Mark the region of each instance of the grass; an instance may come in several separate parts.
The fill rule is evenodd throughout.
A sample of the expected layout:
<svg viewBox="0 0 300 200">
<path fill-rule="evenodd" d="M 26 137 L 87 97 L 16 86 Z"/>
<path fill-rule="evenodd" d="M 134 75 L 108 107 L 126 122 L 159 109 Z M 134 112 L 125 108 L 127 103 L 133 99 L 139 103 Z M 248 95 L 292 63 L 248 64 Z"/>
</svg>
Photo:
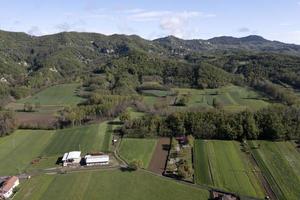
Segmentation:
<svg viewBox="0 0 300 200">
<path fill-rule="evenodd" d="M 54 131 L 36 130 L 19 130 L 9 136 L 0 138 L 0 147 L 1 145 L 0 154 L 0 175 L 9 175 L 21 173 L 27 170 L 32 170 L 55 166 L 55 163 L 58 157 L 62 156 L 63 153 L 75 150 L 81 150 L 83 154 L 93 151 L 106 151 L 109 146 L 111 136 L 107 134 L 107 129 L 108 123 L 106 122 L 100 124 L 85 126 Z M 35 164 L 34 166 L 30 164 L 32 160 L 36 159 L 41 156 L 41 163 Z"/>
<path fill-rule="evenodd" d="M 44 131 L 38 130 L 34 131 L 26 130 L 19 130 L 12 134 L 12 135 L 0 138 L 0 161 L 1 159 L 0 166 L 0 176 L 11 175 L 23 172 L 30 164 L 31 161 L 36 158 L 40 155 L 44 148 L 51 140 L 53 136 L 54 132 L 52 131 Z"/>
<path fill-rule="evenodd" d="M 137 160 L 141 160 L 143 163 L 143 168 L 147 168 L 151 160 L 157 141 L 156 139 L 138 139 L 128 138 L 124 138 L 120 146 L 119 152 L 122 157 L 126 159 L 127 162 L 130 162 L 136 159 Z"/>
<path fill-rule="evenodd" d="M 247 109 L 245 108 L 256 110 L 265 107 L 269 105 L 268 99 L 264 97 L 254 90 L 250 88 L 231 85 L 232 86 L 228 86 L 216 89 L 206 89 L 202 90 L 182 88 L 176 88 L 175 90 L 179 92 L 179 94 L 190 94 L 190 98 L 189 102 L 188 107 L 212 107 L 214 98 L 224 106 L 224 109 L 231 111 L 237 111 Z"/>
<path fill-rule="evenodd" d="M 129 111 L 131 119 L 139 118 L 144 116 L 146 114 L 144 112 L 140 112 L 135 110 L 131 107 L 127 109 Z"/>
<path fill-rule="evenodd" d="M 105 134 L 107 127 L 107 122 L 104 123 L 96 124 L 66 129 L 58 130 L 54 135 L 52 139 L 43 152 L 43 154 L 48 156 L 55 155 L 65 152 L 75 150 L 79 150 L 83 153 L 87 153 L 91 151 L 99 151 L 103 150 L 103 145 L 106 141 L 105 140 Z"/>
<path fill-rule="evenodd" d="M 141 93 L 145 95 L 148 95 L 158 97 L 163 97 L 172 95 L 173 93 L 172 91 L 164 90 L 142 90 Z"/>
<path fill-rule="evenodd" d="M 45 200 L 60 199 L 69 200 L 73 199 L 80 200 L 87 199 L 134 200 L 150 200 L 154 199 L 167 200 L 171 199 L 176 200 L 188 199 L 191 200 L 206 200 L 210 197 L 208 191 L 192 187 L 159 177 L 142 171 L 132 172 L 123 172 L 116 170 L 110 170 L 112 171 L 83 172 L 60 175 L 43 175 L 35 177 L 25 182 L 14 198 L 16 200 L 36 200 L 41 199 Z"/>
<path fill-rule="evenodd" d="M 33 103 L 31 104 L 39 103 L 42 105 L 75 105 L 84 100 L 76 95 L 76 89 L 81 85 L 79 84 L 60 84 L 62 85 L 58 85 L 47 88 L 28 98 L 21 99 L 16 103 L 22 103 L 22 104 L 26 102 Z"/>
<path fill-rule="evenodd" d="M 256 147 L 260 144 L 259 148 L 252 149 L 252 153 L 257 161 L 260 168 L 270 184 L 273 190 L 279 199 L 298 199 L 300 196 L 300 153 L 292 143 L 293 142 L 280 142 L 258 141 L 253 141 L 250 143 L 252 147 Z"/>
<path fill-rule="evenodd" d="M 160 98 L 153 96 L 143 96 L 143 100 L 146 105 L 151 106 L 152 106 L 156 103 L 157 103 Z"/>
<path fill-rule="evenodd" d="M 195 171 L 195 182 L 199 184 L 204 184 L 214 186 L 228 191 L 232 191 L 242 195 L 264 198 L 264 191 L 260 182 L 257 178 L 253 171 L 254 168 L 248 160 L 245 154 L 240 151 L 239 143 L 232 141 L 212 141 L 196 140 L 194 149 L 195 153 L 194 157 Z"/>
</svg>

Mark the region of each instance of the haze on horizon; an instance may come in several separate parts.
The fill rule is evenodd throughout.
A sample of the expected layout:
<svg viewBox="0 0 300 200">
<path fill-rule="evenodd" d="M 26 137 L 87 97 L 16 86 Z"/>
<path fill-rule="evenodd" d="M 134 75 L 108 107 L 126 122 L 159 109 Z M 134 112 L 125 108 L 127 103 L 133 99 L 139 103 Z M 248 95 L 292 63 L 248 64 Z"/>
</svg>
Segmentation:
<svg viewBox="0 0 300 200">
<path fill-rule="evenodd" d="M 176 0 L 167 0 L 161 1 L 155 0 L 149 1 L 127 0 L 119 1 L 113 0 L 108 2 L 101 0 L 46 0 L 42 1 L 34 0 L 23 1 L 19 0 L 5 0 L 0 3 L 0 30 L 24 32 L 33 35 L 43 35 L 66 31 L 92 32 L 101 33 L 108 35 L 113 34 L 135 34 L 147 39 L 152 39 L 172 35 L 185 39 L 206 39 L 218 36 L 225 36 L 243 37 L 249 35 L 259 35 L 271 40 L 276 40 L 289 43 L 300 44 L 300 4 L 300 0 L 277 0 L 276 2 L 269 0 L 248 0 L 244 1 L 232 0 L 188 0 L 184 1 Z"/>
</svg>

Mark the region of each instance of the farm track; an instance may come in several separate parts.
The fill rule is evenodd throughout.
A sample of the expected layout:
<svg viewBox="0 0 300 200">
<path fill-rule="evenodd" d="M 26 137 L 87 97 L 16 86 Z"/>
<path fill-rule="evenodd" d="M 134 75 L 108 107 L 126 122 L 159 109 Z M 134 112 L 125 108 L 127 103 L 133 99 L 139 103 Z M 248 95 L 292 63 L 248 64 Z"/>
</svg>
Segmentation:
<svg viewBox="0 0 300 200">
<path fill-rule="evenodd" d="M 255 169 L 259 169 L 260 170 L 256 170 L 255 173 L 258 178 L 261 182 L 267 194 L 270 198 L 270 199 L 274 200 L 278 199 L 275 193 L 272 189 L 268 181 L 267 180 L 267 179 L 260 169 L 260 168 L 257 161 L 252 153 L 253 152 L 249 153 L 252 155 L 248 156 L 250 161 L 254 167 Z"/>
</svg>

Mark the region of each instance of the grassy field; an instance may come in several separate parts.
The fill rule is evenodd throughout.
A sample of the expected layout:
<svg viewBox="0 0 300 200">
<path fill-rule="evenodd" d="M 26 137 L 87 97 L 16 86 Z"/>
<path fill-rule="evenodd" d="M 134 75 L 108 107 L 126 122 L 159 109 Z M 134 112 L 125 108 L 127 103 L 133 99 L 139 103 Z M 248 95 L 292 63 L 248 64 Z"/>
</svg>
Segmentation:
<svg viewBox="0 0 300 200">
<path fill-rule="evenodd" d="M 146 105 L 153 106 L 157 101 L 158 103 L 158 101 L 160 98 L 153 96 L 143 96 L 143 100 Z"/>
<path fill-rule="evenodd" d="M 28 166 L 29 168 L 30 163 L 33 159 L 38 157 L 44 149 L 46 145 L 50 142 L 53 136 L 54 132 L 52 131 L 39 131 L 19 130 L 9 136 L 0 138 L 0 161 L 1 159 L 0 166 L 0 175 L 10 175 L 20 173 L 24 171 Z"/>
<path fill-rule="evenodd" d="M 173 93 L 172 91 L 164 90 L 142 90 L 141 93 L 145 95 L 153 96 L 158 97 L 163 97 L 172 95 Z"/>
<path fill-rule="evenodd" d="M 252 149 L 253 154 L 258 162 L 259 166 L 265 175 L 273 190 L 276 194 L 279 199 L 299 199 L 300 195 L 300 153 L 291 142 L 280 142 L 258 141 L 252 141 L 251 144 L 252 147 L 258 147 L 259 144 L 259 148 Z"/>
<path fill-rule="evenodd" d="M 107 151 L 110 141 L 111 136 L 107 134 L 107 122 L 99 124 L 61 130 L 53 131 L 29 130 L 19 130 L 9 136 L 0 138 L 0 147 L 1 145 L 0 154 L 0 175 L 6 175 L 17 174 L 29 170 L 37 168 L 48 167 L 55 165 L 57 158 L 66 152 L 74 150 L 81 150 L 83 154 L 92 151 Z M 31 165 L 30 162 L 38 157 L 42 158 L 40 163 L 35 167 Z"/>
<path fill-rule="evenodd" d="M 229 86 L 217 89 L 207 89 L 203 90 L 191 89 L 183 89 L 179 88 L 175 89 L 180 94 L 190 94 L 189 107 L 212 107 L 214 98 L 224 106 L 224 109 L 233 111 L 247 109 L 245 108 L 254 109 L 259 109 L 264 107 L 269 106 L 268 99 L 264 97 L 255 91 L 249 88 L 230 85 L 232 86 Z"/>
<path fill-rule="evenodd" d="M 119 152 L 121 156 L 129 162 L 130 162 L 135 159 L 140 160 L 143 162 L 143 168 L 147 168 L 151 160 L 153 152 L 156 146 L 157 140 L 155 139 L 140 139 L 124 138 L 120 146 Z"/>
<path fill-rule="evenodd" d="M 141 171 L 133 172 L 123 172 L 116 170 L 111 170 L 109 171 L 82 172 L 60 175 L 44 175 L 32 178 L 24 183 L 14 199 L 17 200 L 37 200 L 41 199 L 46 200 L 58 199 L 71 200 L 100 199 L 121 200 L 150 200 L 154 199 L 165 200 L 180 200 L 184 199 L 195 200 L 206 200 L 210 197 L 208 191 L 195 188 L 169 180 L 164 179 Z"/>
<path fill-rule="evenodd" d="M 130 107 L 130 108 L 127 109 L 130 114 L 131 119 L 139 118 L 145 115 L 145 113 L 137 111 Z"/>
<path fill-rule="evenodd" d="M 215 141 L 195 140 L 194 155 L 195 177 L 196 183 L 200 184 L 204 184 L 214 186 L 228 191 L 232 191 L 244 195 L 264 198 L 264 192 L 260 183 L 253 171 L 253 168 L 247 158 L 245 154 L 240 151 L 239 143 L 232 141 Z"/>
<path fill-rule="evenodd" d="M 32 96 L 28 98 L 21 99 L 16 103 L 23 103 L 27 102 L 35 104 L 35 103 L 39 103 L 42 105 L 73 105 L 77 104 L 83 100 L 83 99 L 77 96 L 76 93 L 76 89 L 81 85 L 79 84 L 60 84 L 62 85 L 58 85 L 47 88 Z"/>
</svg>

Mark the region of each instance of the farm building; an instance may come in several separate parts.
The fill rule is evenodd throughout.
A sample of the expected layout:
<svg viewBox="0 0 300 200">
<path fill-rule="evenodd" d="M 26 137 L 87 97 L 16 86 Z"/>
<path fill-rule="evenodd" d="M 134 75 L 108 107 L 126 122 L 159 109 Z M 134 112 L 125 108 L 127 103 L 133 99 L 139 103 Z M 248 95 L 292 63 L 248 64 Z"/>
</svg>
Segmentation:
<svg viewBox="0 0 300 200">
<path fill-rule="evenodd" d="M 19 184 L 19 178 L 15 176 L 11 176 L 13 177 L 9 177 L 4 180 L 4 182 L 0 183 L 0 198 L 2 198 L 6 199 L 12 196 L 14 188 L 16 188 Z"/>
<path fill-rule="evenodd" d="M 81 160 L 81 152 L 79 151 L 71 151 L 73 152 L 65 153 L 62 159 L 63 165 L 64 166 L 79 165 Z"/>
<path fill-rule="evenodd" d="M 85 162 L 87 166 L 102 165 L 108 165 L 109 163 L 109 156 L 107 155 L 86 155 L 85 158 Z"/>
<path fill-rule="evenodd" d="M 212 190 L 211 193 L 211 199 L 214 200 L 239 200 L 241 199 L 233 194 L 225 192 L 218 191 Z"/>
</svg>

